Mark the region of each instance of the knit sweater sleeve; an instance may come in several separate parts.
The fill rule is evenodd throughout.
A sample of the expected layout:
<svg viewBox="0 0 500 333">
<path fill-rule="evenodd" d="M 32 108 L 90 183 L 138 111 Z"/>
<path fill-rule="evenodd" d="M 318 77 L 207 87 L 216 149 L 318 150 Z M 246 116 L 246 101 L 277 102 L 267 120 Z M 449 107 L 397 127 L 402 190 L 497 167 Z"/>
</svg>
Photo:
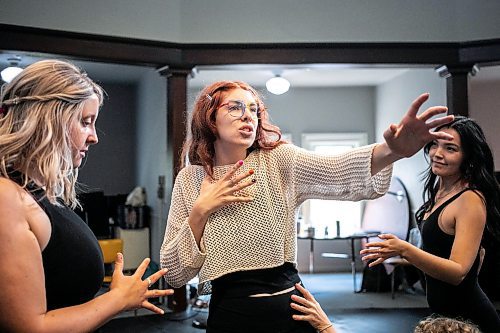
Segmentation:
<svg viewBox="0 0 500 333">
<path fill-rule="evenodd" d="M 179 172 L 174 185 L 164 240 L 160 250 L 160 257 L 161 267 L 169 269 L 164 279 L 173 287 L 176 288 L 184 285 L 190 280 L 196 276 L 204 262 L 206 254 L 199 249 L 188 222 L 190 208 L 188 208 L 187 200 L 183 191 L 185 182 L 189 180 L 184 169 Z"/>
<path fill-rule="evenodd" d="M 373 199 L 381 196 L 389 189 L 392 172 L 392 164 L 388 166 L 373 176 L 371 174 L 371 159 L 375 144 L 353 149 L 341 154 L 331 155 L 321 154 L 292 146 L 287 149 L 294 149 L 291 176 L 294 189 L 296 202 L 300 204 L 307 199 L 323 199 L 356 201 L 366 199 Z"/>
</svg>

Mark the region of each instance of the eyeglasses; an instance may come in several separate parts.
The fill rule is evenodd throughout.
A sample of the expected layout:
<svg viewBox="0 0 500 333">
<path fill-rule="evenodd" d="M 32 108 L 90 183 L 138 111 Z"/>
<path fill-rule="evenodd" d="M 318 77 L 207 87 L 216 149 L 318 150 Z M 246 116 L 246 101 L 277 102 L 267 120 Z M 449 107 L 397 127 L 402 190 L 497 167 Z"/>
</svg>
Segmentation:
<svg viewBox="0 0 500 333">
<path fill-rule="evenodd" d="M 260 112 L 259 108 L 257 104 L 252 104 L 246 105 L 243 101 L 235 100 L 233 101 L 229 101 L 220 105 L 219 108 L 221 108 L 225 106 L 227 106 L 228 114 L 233 117 L 241 119 L 244 115 L 247 109 L 249 110 L 252 118 L 257 120 L 260 116 Z"/>
</svg>

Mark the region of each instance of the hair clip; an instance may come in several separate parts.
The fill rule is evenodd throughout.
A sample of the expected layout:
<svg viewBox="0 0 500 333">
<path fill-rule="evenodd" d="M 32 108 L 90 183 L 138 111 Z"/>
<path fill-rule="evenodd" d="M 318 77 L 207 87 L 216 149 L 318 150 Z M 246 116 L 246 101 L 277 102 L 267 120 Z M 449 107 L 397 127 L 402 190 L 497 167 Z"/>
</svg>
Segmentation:
<svg viewBox="0 0 500 333">
<path fill-rule="evenodd" d="M 214 100 L 213 99 L 209 94 L 206 94 L 206 98 L 210 101 Z"/>
</svg>

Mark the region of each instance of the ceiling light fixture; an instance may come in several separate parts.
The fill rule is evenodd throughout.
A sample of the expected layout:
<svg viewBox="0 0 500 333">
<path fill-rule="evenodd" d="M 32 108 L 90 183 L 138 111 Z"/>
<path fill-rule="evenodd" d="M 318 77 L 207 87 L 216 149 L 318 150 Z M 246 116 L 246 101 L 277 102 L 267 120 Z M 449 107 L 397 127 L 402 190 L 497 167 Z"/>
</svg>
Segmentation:
<svg viewBox="0 0 500 333">
<path fill-rule="evenodd" d="M 276 76 L 270 79 L 266 82 L 266 86 L 267 90 L 273 94 L 278 95 L 284 94 L 288 91 L 290 86 L 290 82 L 284 78 L 279 75 L 276 75 Z"/>
<path fill-rule="evenodd" d="M 21 60 L 21 56 L 14 56 L 7 59 L 8 63 L 9 61 L 9 66 L 1 71 L 0 73 L 2 80 L 8 83 L 14 79 L 14 77 L 18 75 L 23 69 L 18 66 Z"/>
</svg>

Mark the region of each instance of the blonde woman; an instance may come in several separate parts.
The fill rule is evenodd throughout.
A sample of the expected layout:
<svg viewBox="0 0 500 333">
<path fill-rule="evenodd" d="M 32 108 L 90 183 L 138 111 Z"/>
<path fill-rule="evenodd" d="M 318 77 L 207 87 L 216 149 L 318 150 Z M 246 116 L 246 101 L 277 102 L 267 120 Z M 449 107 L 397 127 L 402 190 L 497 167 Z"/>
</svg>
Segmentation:
<svg viewBox="0 0 500 333">
<path fill-rule="evenodd" d="M 142 276 L 150 260 L 146 258 L 132 276 L 123 276 L 123 256 L 118 254 L 112 283 L 109 292 L 94 298 L 102 283 L 104 272 L 102 254 L 95 236 L 87 226 L 71 209 L 78 205 L 75 192 L 78 169 L 90 146 L 98 143 L 95 125 L 103 97 L 102 89 L 76 67 L 69 63 L 55 60 L 45 60 L 30 65 L 10 83 L 4 86 L 0 101 L 0 263 L 0 283 L 2 290 L 0 301 L 0 332 L 87 332 L 95 330 L 121 311 L 143 307 L 157 313 L 162 313 L 161 309 L 148 302 L 148 298 L 172 294 L 169 290 L 149 290 L 149 284 L 156 282 L 167 270 L 161 270 L 142 281 Z"/>
</svg>

